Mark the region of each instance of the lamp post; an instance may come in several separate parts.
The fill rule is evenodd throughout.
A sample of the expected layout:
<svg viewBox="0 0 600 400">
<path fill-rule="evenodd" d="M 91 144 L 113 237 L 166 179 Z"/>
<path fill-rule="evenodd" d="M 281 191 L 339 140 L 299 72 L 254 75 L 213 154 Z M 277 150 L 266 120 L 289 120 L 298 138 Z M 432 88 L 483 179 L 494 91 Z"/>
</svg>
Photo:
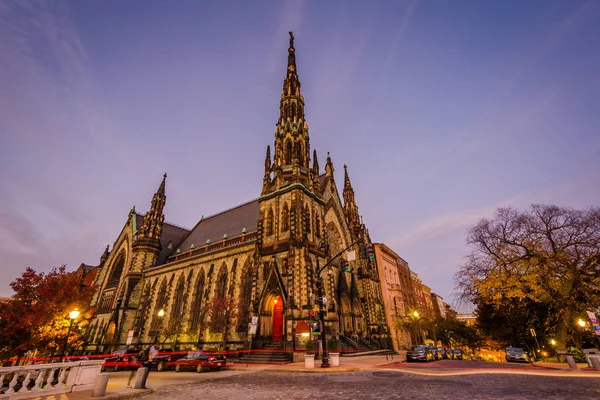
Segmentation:
<svg viewBox="0 0 600 400">
<path fill-rule="evenodd" d="M 59 362 L 62 362 L 68 343 L 69 336 L 71 331 L 74 320 L 78 317 L 80 313 L 76 307 L 74 310 L 69 313 L 70 322 L 67 334 L 64 343 L 61 353 Z"/>
<path fill-rule="evenodd" d="M 321 269 L 319 263 L 319 258 L 317 254 L 316 261 L 317 281 L 319 312 L 319 316 L 321 328 L 321 337 L 323 353 L 322 358 L 321 368 L 326 368 L 330 367 L 329 359 L 326 336 L 325 321 L 325 311 L 323 306 L 327 304 L 327 300 L 324 294 L 323 279 L 321 275 Z M 327 244 L 324 239 L 320 241 L 320 245 L 319 247 L 323 252 L 327 253 Z"/>
<path fill-rule="evenodd" d="M 412 314 L 416 322 L 415 329 L 415 339 L 419 341 L 420 342 L 421 341 L 421 337 L 420 324 L 419 315 L 418 311 L 415 310 Z"/>
<path fill-rule="evenodd" d="M 160 328 L 162 324 L 162 317 L 163 317 L 165 313 L 163 309 L 162 308 L 158 311 L 157 315 L 160 319 L 157 330 L 155 336 L 154 343 L 158 343 L 158 338 L 160 330 Z"/>
<path fill-rule="evenodd" d="M 321 337 L 323 351 L 323 355 L 321 367 L 324 368 L 330 367 L 328 355 L 325 327 L 325 320 L 324 322 L 325 312 L 324 307 L 327 303 L 327 299 L 324 295 L 323 279 L 322 279 L 321 274 L 324 269 L 345 252 L 364 239 L 364 236 L 361 236 L 348 246 L 332 257 L 321 267 L 319 263 L 319 258 L 318 253 L 316 259 L 316 268 L 317 282 L 320 324 L 322 328 Z M 327 238 L 326 234 L 319 244 L 319 249 L 327 255 L 328 254 L 329 246 L 327 242 Z"/>
</svg>

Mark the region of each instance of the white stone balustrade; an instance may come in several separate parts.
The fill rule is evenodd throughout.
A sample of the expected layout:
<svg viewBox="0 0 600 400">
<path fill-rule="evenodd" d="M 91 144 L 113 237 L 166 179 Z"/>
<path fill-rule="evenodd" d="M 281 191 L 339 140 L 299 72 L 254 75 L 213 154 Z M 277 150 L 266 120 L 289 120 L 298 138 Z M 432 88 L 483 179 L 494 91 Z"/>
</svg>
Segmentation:
<svg viewBox="0 0 600 400">
<path fill-rule="evenodd" d="M 9 400 L 24 399 L 68 393 L 74 391 L 91 390 L 96 376 L 100 373 L 104 360 L 86 360 L 81 361 L 11 367 L 0 367 L 0 400 Z M 8 385 L 4 382 L 10 378 Z"/>
</svg>

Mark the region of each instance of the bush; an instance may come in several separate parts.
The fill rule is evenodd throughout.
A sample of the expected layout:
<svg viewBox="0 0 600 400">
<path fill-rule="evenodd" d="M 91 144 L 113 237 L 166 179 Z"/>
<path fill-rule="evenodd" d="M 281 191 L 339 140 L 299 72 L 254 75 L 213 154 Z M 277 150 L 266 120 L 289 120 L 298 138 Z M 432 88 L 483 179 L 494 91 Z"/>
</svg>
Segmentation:
<svg viewBox="0 0 600 400">
<path fill-rule="evenodd" d="M 328 350 L 332 352 L 337 352 L 338 348 L 338 344 L 336 340 L 332 338 L 328 340 Z"/>
<path fill-rule="evenodd" d="M 586 359 L 584 354 L 580 349 L 574 348 L 570 348 L 569 351 L 572 356 L 573 356 L 576 363 L 586 363 Z"/>
<path fill-rule="evenodd" d="M 312 340 L 310 339 L 308 339 L 305 345 L 305 349 L 307 354 L 312 354 L 313 346 Z"/>
</svg>

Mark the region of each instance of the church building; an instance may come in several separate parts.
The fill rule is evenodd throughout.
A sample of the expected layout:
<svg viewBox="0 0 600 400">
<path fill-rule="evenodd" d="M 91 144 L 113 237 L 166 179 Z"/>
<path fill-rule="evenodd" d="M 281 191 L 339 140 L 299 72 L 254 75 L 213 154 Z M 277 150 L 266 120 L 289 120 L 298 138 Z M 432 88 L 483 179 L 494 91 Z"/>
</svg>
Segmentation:
<svg viewBox="0 0 600 400">
<path fill-rule="evenodd" d="M 92 301 L 97 313 L 90 325 L 87 349 L 100 351 L 127 346 L 145 346 L 157 340 L 162 347 L 176 349 L 237 349 L 276 348 L 296 351 L 300 334 L 317 329 L 318 283 L 317 268 L 330 264 L 321 271 L 323 293 L 326 297 L 325 330 L 328 336 L 346 343 L 368 342 L 381 333 L 384 317 L 381 290 L 374 258 L 360 257 L 360 245 L 370 243 L 368 232 L 359 213 L 346 165 L 341 197 L 334 176 L 334 165 L 328 152 L 323 172 L 320 167 L 316 150 L 311 151 L 308 122 L 305 118 L 305 103 L 297 70 L 294 37 L 290 31 L 287 68 L 282 91 L 273 147 L 267 146 L 262 184 L 258 198 L 199 221 L 189 230 L 167 223 L 163 211 L 167 197 L 165 173 L 145 215 L 132 209 L 110 252 L 108 247 L 102 256 L 96 280 L 97 291 Z"/>
</svg>

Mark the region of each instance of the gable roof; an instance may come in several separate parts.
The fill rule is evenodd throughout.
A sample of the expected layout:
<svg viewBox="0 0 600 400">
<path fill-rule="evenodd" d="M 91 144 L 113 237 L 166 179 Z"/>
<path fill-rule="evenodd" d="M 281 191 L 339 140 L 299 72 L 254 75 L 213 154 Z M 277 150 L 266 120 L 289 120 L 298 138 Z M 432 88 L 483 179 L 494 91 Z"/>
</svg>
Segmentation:
<svg viewBox="0 0 600 400">
<path fill-rule="evenodd" d="M 178 248 L 183 252 L 189 250 L 192 244 L 195 246 L 205 245 L 208 239 L 212 242 L 223 239 L 224 235 L 232 236 L 241 234 L 244 227 L 247 233 L 256 232 L 260 212 L 258 198 L 251 201 L 214 215 L 201 219 L 181 243 L 177 245 L 173 241 L 173 249 L 169 252 L 174 254 Z"/>
<path fill-rule="evenodd" d="M 320 194 L 323 194 L 327 185 L 329 178 L 326 173 L 322 173 L 324 174 L 319 175 L 320 187 Z"/>
<path fill-rule="evenodd" d="M 163 226 L 160 243 L 162 248 L 157 258 L 156 266 L 164 264 L 168 255 L 172 252 L 175 247 L 190 231 L 187 229 L 165 222 Z M 139 229 L 143 222 L 144 215 L 136 213 L 136 225 Z M 168 248 L 170 241 L 172 244 L 172 248 Z"/>
</svg>

